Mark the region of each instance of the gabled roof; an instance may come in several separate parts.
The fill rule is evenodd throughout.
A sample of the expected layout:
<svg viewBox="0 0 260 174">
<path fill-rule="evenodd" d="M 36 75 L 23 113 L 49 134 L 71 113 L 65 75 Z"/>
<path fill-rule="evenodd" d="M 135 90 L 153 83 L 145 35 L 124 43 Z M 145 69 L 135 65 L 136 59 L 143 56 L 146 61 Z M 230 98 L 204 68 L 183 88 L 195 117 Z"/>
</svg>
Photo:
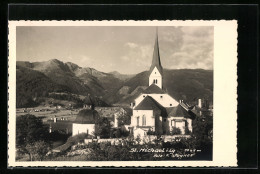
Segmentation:
<svg viewBox="0 0 260 174">
<path fill-rule="evenodd" d="M 178 106 L 174 107 L 166 108 L 168 116 L 169 117 L 181 117 L 188 118 L 192 118 L 196 115 L 192 112 L 193 111 L 187 110 L 182 106 L 179 104 Z"/>
<path fill-rule="evenodd" d="M 165 115 L 166 113 L 166 109 L 160 104 L 151 97 L 150 96 L 146 96 L 134 109 L 135 110 L 160 110 L 162 115 Z"/>
<path fill-rule="evenodd" d="M 150 86 L 146 88 L 143 92 L 143 94 L 165 94 L 166 92 L 156 85 L 155 84 L 151 84 Z"/>
<path fill-rule="evenodd" d="M 163 71 L 163 69 L 161 65 L 160 56 L 159 49 L 158 36 L 157 29 L 156 32 L 156 36 L 154 48 L 152 63 L 152 65 L 151 65 L 149 73 L 151 74 L 155 66 L 157 68 L 161 75 L 162 75 Z"/>
</svg>

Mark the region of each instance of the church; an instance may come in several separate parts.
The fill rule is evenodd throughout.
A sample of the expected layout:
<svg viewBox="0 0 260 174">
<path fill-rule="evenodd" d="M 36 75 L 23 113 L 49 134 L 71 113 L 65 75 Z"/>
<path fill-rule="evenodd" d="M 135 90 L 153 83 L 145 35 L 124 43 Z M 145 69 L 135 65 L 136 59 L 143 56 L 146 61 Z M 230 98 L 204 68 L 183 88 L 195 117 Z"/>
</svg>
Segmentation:
<svg viewBox="0 0 260 174">
<path fill-rule="evenodd" d="M 149 85 L 134 101 L 131 105 L 133 110 L 133 114 L 131 117 L 131 125 L 132 131 L 135 137 L 138 135 L 142 137 L 146 135 L 148 131 L 152 131 L 159 135 L 163 135 L 170 134 L 174 129 L 178 129 L 180 134 L 185 135 L 192 131 L 192 121 L 195 117 L 195 115 L 190 109 L 190 107 L 181 100 L 178 102 L 172 97 L 164 90 L 163 81 L 163 68 L 161 64 L 159 46 L 158 39 L 158 35 L 156 31 L 156 35 L 153 53 L 152 62 L 149 72 Z"/>
</svg>

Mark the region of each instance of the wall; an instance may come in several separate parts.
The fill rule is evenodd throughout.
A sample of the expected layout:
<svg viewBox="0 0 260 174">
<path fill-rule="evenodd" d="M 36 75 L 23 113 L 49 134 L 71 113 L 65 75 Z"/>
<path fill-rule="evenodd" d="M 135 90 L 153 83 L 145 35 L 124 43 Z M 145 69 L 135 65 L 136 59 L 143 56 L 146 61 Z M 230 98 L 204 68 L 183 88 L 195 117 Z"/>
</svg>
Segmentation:
<svg viewBox="0 0 260 174">
<path fill-rule="evenodd" d="M 143 139 L 147 134 L 146 131 L 145 131 L 142 129 L 138 128 L 134 130 L 134 138 L 137 138 L 139 135 L 139 138 Z"/>
<path fill-rule="evenodd" d="M 179 128 L 180 128 L 182 134 L 185 134 L 185 128 L 186 126 L 191 133 L 192 131 L 192 119 L 188 118 L 180 117 L 172 117 L 168 118 L 169 127 L 169 131 L 172 131 L 172 128 L 175 126 Z M 179 120 L 177 123 L 176 120 Z M 180 122 L 181 121 L 183 122 Z"/>
<path fill-rule="evenodd" d="M 146 125 L 143 126 L 145 126 L 155 126 L 155 121 L 153 117 L 153 110 L 133 110 L 133 116 L 131 118 L 131 126 L 137 126 L 137 118 L 139 115 L 139 126 L 142 126 L 144 125 L 142 123 L 143 119 L 142 121 L 142 116 L 145 115 L 146 117 Z"/>
<path fill-rule="evenodd" d="M 150 96 L 163 106 L 166 107 L 174 107 L 178 105 L 179 103 L 169 95 L 167 94 L 143 94 L 141 95 L 135 99 L 135 106 L 137 106 L 146 96 Z"/>
<path fill-rule="evenodd" d="M 95 129 L 95 124 L 81 124 L 73 123 L 72 126 L 72 136 L 82 133 L 88 133 L 90 135 L 94 135 Z"/>
<path fill-rule="evenodd" d="M 157 84 L 156 85 L 161 88 L 162 88 L 162 76 L 156 67 L 155 67 L 149 77 L 149 87 L 152 83 L 153 85 L 153 80 L 156 79 L 157 79 Z"/>
</svg>

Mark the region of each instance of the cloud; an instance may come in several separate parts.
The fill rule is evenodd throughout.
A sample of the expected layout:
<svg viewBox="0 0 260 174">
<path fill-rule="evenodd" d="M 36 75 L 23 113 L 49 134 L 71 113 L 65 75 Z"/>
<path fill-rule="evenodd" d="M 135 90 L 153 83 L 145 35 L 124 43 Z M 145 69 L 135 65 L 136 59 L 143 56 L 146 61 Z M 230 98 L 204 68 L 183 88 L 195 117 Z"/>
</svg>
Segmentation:
<svg viewBox="0 0 260 174">
<path fill-rule="evenodd" d="M 136 44 L 131 42 L 127 42 L 125 45 L 131 48 L 137 48 L 139 46 Z"/>
<path fill-rule="evenodd" d="M 173 39 L 163 40 L 161 45 L 165 45 L 164 49 L 162 49 L 161 54 L 164 59 L 162 61 L 165 68 L 177 69 L 181 69 L 185 68 L 192 69 L 198 68 L 207 69 L 213 69 L 213 42 L 214 36 L 213 27 L 180 27 L 172 29 L 176 31 L 171 35 L 178 35 L 174 39 L 171 37 Z M 167 34 L 163 33 L 163 37 L 167 36 Z M 168 40 L 168 43 L 164 42 Z M 172 40 L 172 43 L 169 41 Z"/>
</svg>

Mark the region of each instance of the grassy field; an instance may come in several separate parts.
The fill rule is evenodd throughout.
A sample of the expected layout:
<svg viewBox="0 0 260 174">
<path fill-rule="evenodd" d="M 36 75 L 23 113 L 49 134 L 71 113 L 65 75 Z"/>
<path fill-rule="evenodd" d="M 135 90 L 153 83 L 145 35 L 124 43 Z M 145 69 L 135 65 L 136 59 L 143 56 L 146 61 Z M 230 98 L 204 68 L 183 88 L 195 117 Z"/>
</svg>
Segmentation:
<svg viewBox="0 0 260 174">
<path fill-rule="evenodd" d="M 16 116 L 19 116 L 29 114 L 34 115 L 37 117 L 41 117 L 43 118 L 43 122 L 47 122 L 46 121 L 54 118 L 55 117 L 59 120 L 63 118 L 64 119 L 70 121 L 74 121 L 79 111 L 80 110 L 74 110 L 63 108 L 56 107 L 38 106 L 39 107 L 29 108 L 17 108 L 16 111 Z"/>
</svg>

